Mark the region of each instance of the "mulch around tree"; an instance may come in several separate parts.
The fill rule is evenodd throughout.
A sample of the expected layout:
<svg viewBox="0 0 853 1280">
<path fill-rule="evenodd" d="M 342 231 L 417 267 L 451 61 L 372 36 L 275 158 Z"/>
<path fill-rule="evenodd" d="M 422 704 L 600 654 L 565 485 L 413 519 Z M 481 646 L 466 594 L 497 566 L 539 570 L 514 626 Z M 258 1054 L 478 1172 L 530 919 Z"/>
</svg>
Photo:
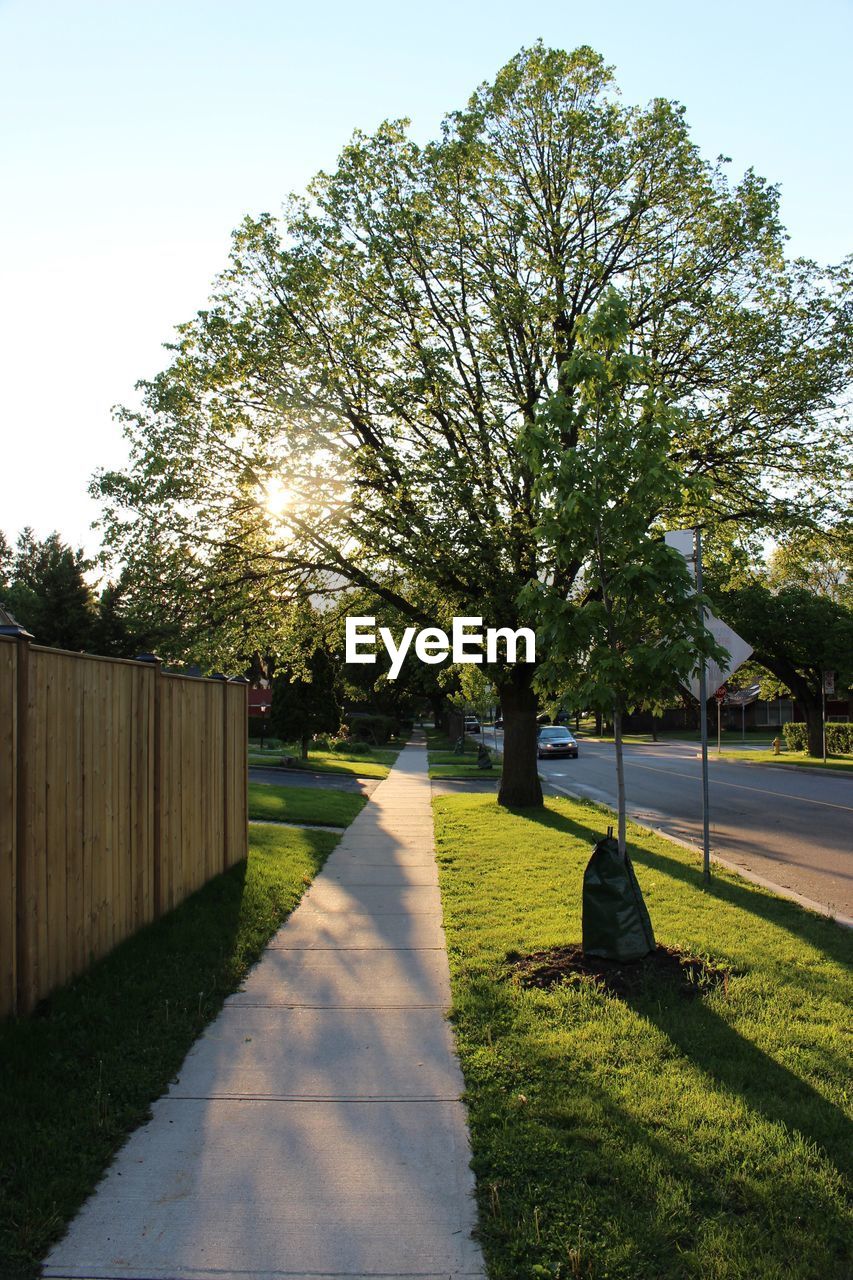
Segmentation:
<svg viewBox="0 0 853 1280">
<path fill-rule="evenodd" d="M 729 979 L 737 973 L 733 969 L 671 947 L 660 945 L 646 957 L 632 962 L 616 961 L 585 955 L 580 944 L 571 944 L 523 955 L 511 952 L 507 956 L 511 977 L 523 987 L 535 987 L 546 990 L 560 983 L 593 982 L 611 995 L 623 998 L 640 993 L 650 985 L 664 983 L 673 985 L 685 998 L 694 998 L 720 986 L 727 993 Z"/>
</svg>

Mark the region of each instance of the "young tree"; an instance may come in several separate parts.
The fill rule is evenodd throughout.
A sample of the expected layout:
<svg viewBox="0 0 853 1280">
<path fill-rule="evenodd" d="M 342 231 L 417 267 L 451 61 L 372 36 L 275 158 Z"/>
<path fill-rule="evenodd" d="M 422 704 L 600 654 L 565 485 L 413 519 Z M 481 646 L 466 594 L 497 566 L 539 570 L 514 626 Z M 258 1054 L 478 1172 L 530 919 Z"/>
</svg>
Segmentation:
<svg viewBox="0 0 853 1280">
<path fill-rule="evenodd" d="M 798 502 L 815 510 L 835 499 L 827 426 L 851 367 L 850 321 L 843 304 L 850 271 L 784 261 L 776 191 L 750 172 L 736 186 L 698 154 L 678 105 L 657 98 L 644 108 L 626 108 L 618 100 L 610 71 L 593 50 L 557 51 L 538 45 L 522 51 L 443 124 L 441 139 L 421 148 L 407 135 L 406 122 L 385 122 L 372 137 L 356 134 L 332 173 L 318 175 L 306 199 L 291 200 L 281 224 L 267 214 L 247 219 L 235 234 L 232 255 L 210 306 L 181 328 L 170 367 L 146 385 L 143 409 L 123 415 L 133 452 L 130 470 L 99 477 L 106 542 L 145 590 L 167 590 L 171 609 L 192 611 L 196 597 L 230 643 L 267 625 L 277 602 L 342 582 L 370 590 L 414 622 L 444 625 L 451 614 L 482 615 L 486 626 L 526 625 L 524 588 L 549 574 L 537 536 L 536 474 L 518 442 L 554 391 L 575 348 L 578 323 L 615 284 L 626 298 L 633 349 L 649 360 L 655 385 L 684 408 L 671 459 L 685 477 L 705 475 L 706 520 L 733 518 L 775 528 L 792 519 Z M 513 806 L 541 803 L 534 748 L 537 704 L 532 667 L 505 665 L 495 671 L 507 734 L 500 800 Z M 579 566 L 567 561 L 549 582 L 557 601 L 571 592 Z M 561 442 L 569 454 L 577 444 L 569 425 Z"/>
<path fill-rule="evenodd" d="M 488 668 L 473 664 L 459 664 L 454 669 L 458 681 L 461 699 L 466 709 L 470 708 L 482 723 L 489 717 L 497 701 L 497 688 L 490 678 Z"/>
<path fill-rule="evenodd" d="M 619 852 L 625 853 L 626 808 L 622 734 L 623 715 L 640 704 L 664 696 L 695 667 L 698 654 L 715 655 L 719 652 L 699 622 L 699 605 L 683 557 L 663 542 L 660 516 L 684 499 L 685 476 L 672 457 L 681 419 L 655 388 L 653 368 L 627 350 L 629 323 L 626 302 L 611 290 L 593 315 L 577 323 L 575 350 L 561 371 L 566 390 L 556 393 L 525 439 L 537 479 L 534 494 L 542 513 L 538 532 L 541 545 L 549 549 L 552 577 L 558 580 L 566 565 L 576 566 L 573 591 L 563 600 L 545 584 L 532 585 L 528 592 L 540 616 L 539 633 L 548 650 L 539 675 L 553 686 L 569 686 L 577 702 L 612 716 L 616 759 Z M 567 433 L 575 442 L 571 451 L 562 446 Z"/>
</svg>

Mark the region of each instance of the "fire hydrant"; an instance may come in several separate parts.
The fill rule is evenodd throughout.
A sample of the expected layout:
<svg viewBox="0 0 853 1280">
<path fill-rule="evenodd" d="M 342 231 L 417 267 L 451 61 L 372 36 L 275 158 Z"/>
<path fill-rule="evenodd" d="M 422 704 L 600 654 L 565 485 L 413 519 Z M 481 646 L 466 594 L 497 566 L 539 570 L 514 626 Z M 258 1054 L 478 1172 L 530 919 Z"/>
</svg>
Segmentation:
<svg viewBox="0 0 853 1280">
<path fill-rule="evenodd" d="M 774 755 L 778 756 L 781 752 L 781 741 L 779 737 L 773 738 L 772 744 Z"/>
</svg>

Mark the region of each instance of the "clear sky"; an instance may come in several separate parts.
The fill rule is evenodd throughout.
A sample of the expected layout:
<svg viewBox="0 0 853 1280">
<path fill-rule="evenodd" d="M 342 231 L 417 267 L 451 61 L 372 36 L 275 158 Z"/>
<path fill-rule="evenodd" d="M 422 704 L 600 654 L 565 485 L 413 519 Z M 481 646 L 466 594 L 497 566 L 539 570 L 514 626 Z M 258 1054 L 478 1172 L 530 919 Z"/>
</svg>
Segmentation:
<svg viewBox="0 0 853 1280">
<path fill-rule="evenodd" d="M 539 38 L 564 49 L 590 43 L 613 65 L 625 102 L 664 96 L 684 102 L 695 139 L 708 158 L 728 154 L 736 177 L 748 166 L 782 186 L 782 213 L 793 253 L 833 262 L 853 250 L 850 128 L 853 112 L 853 0 L 670 2 L 666 0 L 463 0 L 414 3 L 266 0 L 0 0 L 0 527 L 10 536 L 29 523 L 42 536 L 56 527 L 64 538 L 93 552 L 98 540 L 88 527 L 98 511 L 85 492 L 94 469 L 121 464 L 125 449 L 110 406 L 134 401 L 134 382 L 162 368 L 173 327 L 205 304 L 210 282 L 227 258 L 230 231 L 248 212 L 277 211 L 288 191 L 301 190 L 316 170 L 329 167 L 355 127 L 371 132 L 383 118 L 410 117 L 419 142 L 435 134 L 441 118 L 521 48 Z"/>
</svg>

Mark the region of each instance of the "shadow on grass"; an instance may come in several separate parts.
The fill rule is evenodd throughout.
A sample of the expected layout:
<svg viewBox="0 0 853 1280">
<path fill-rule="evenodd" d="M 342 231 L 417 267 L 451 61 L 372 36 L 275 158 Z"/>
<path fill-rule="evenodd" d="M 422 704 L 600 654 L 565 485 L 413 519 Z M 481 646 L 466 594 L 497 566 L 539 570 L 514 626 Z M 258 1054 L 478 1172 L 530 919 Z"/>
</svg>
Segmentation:
<svg viewBox="0 0 853 1280">
<path fill-rule="evenodd" d="M 683 1142 L 651 1127 L 596 1080 L 577 1075 L 555 1090 L 552 1083 L 566 1072 L 562 1057 L 544 1055 L 537 1066 L 546 1093 L 525 1110 L 510 1110 L 503 1125 L 494 1126 L 494 1114 L 506 1106 L 499 1092 L 484 1091 L 472 1113 L 481 1226 L 480 1235 L 496 1276 L 530 1275 L 531 1262 L 565 1268 L 565 1241 L 571 1241 L 573 1270 L 545 1273 L 587 1276 L 606 1274 L 616 1262 L 615 1274 L 659 1277 L 788 1275 L 820 1280 L 846 1280 L 849 1223 L 829 1188 L 810 1179 L 810 1170 L 793 1162 L 775 1171 L 771 1198 L 758 1168 L 716 1165 L 702 1154 L 695 1158 Z M 718 1271 L 706 1235 L 707 1224 L 726 1257 L 725 1267 Z M 808 1221 L 797 1212 L 808 1204 Z"/>
<path fill-rule="evenodd" d="M 38 1261 L 90 1193 L 126 1136 L 149 1116 L 150 1104 L 165 1091 L 194 1041 L 241 980 L 337 841 L 335 836 L 320 832 L 301 832 L 283 846 L 280 835 L 252 834 L 252 867 L 243 862 L 214 879 L 171 912 L 122 943 L 78 979 L 48 997 L 30 1017 L 5 1020 L 0 1026 L 0 1204 L 0 1273 L 4 1280 L 38 1275 Z"/>
<path fill-rule="evenodd" d="M 649 1110 L 641 1075 L 630 1084 L 624 1066 L 625 1044 L 617 1045 L 619 1060 L 609 1072 L 573 1061 L 565 1039 L 543 1034 L 537 1010 L 520 1010 L 511 986 L 482 977 L 470 983 L 453 1018 L 461 1031 L 481 1218 L 481 1238 L 496 1277 L 532 1276 L 531 1263 L 565 1267 L 566 1240 L 572 1244 L 575 1270 L 541 1274 L 660 1276 L 800 1277 L 804 1280 L 846 1280 L 850 1226 L 843 1204 L 843 1172 L 850 1155 L 850 1127 L 843 1114 L 809 1086 L 731 1029 L 703 1000 L 687 1002 L 665 989 L 621 1002 L 664 1033 L 680 1053 L 716 1086 L 707 1088 L 694 1078 L 686 1085 L 677 1057 L 671 1061 L 656 1104 Z M 729 1094 L 757 1119 L 782 1126 L 803 1141 L 751 1130 L 749 1119 L 723 1123 Z M 685 1087 L 697 1098 L 695 1122 L 682 1113 Z M 495 1072 L 492 1043 L 505 1046 Z M 666 1098 L 675 1106 L 670 1118 Z"/>
<path fill-rule="evenodd" d="M 840 1172 L 849 1168 L 853 1146 L 853 1126 L 841 1109 L 825 1098 L 812 1086 L 740 1034 L 703 999 L 692 1000 L 687 1007 L 683 1001 L 650 999 L 628 995 L 626 1003 L 662 1031 L 682 1055 L 710 1077 L 715 1083 L 743 1100 L 749 1108 L 768 1120 L 802 1136 L 822 1149 Z"/>
<path fill-rule="evenodd" d="M 634 863 L 657 871 L 694 889 L 708 898 L 751 913 L 772 924 L 788 931 L 842 965 L 849 965 L 853 959 L 853 932 L 806 910 L 797 904 L 744 882 L 739 883 L 718 872 L 713 872 L 710 886 L 705 885 L 698 859 L 695 866 L 628 841 L 628 850 Z M 603 813 L 598 821 L 594 810 L 590 810 L 592 825 L 583 824 L 552 810 L 525 810 L 507 811 L 537 824 L 593 844 L 604 836 L 608 823 Z"/>
</svg>

